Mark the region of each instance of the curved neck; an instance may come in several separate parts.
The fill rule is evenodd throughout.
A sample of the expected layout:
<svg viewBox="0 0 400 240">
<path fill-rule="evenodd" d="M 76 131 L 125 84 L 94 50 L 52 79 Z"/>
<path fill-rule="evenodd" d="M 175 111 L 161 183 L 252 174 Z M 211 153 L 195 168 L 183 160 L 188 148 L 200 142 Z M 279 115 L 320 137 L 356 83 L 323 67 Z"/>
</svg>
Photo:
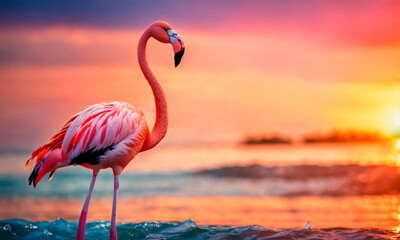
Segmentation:
<svg viewBox="0 0 400 240">
<path fill-rule="evenodd" d="M 155 123 L 152 130 L 148 135 L 141 150 L 142 151 L 148 150 L 152 148 L 158 144 L 163 138 L 167 132 L 168 122 L 167 104 L 165 96 L 161 87 L 156 78 L 152 72 L 147 61 L 146 56 L 146 47 L 148 39 L 153 36 L 150 29 L 146 29 L 140 38 L 137 51 L 139 64 L 142 71 L 144 75 L 151 87 L 155 100 L 156 112 L 156 116 Z"/>
</svg>

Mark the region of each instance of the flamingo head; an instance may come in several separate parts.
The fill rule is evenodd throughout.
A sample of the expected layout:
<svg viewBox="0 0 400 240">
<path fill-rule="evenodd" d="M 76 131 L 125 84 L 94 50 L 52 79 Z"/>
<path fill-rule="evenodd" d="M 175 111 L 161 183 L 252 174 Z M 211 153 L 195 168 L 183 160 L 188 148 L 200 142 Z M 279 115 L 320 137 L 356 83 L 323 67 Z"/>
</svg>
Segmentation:
<svg viewBox="0 0 400 240">
<path fill-rule="evenodd" d="M 46 174 L 52 172 L 49 176 L 49 181 L 51 180 L 54 174 L 56 169 L 60 166 L 61 156 L 61 149 L 59 148 L 54 150 L 50 151 L 41 159 L 39 161 L 36 165 L 31 174 L 29 178 L 29 185 L 33 184 L 35 188 L 38 183 Z"/>
<path fill-rule="evenodd" d="M 177 67 L 181 61 L 183 55 L 185 50 L 185 46 L 183 41 L 181 37 L 172 29 L 171 25 L 163 21 L 158 21 L 154 23 L 149 27 L 151 29 L 152 35 L 154 38 L 161 42 L 165 43 L 169 43 L 172 45 L 174 52 L 175 56 L 174 54 L 175 67 Z"/>
</svg>

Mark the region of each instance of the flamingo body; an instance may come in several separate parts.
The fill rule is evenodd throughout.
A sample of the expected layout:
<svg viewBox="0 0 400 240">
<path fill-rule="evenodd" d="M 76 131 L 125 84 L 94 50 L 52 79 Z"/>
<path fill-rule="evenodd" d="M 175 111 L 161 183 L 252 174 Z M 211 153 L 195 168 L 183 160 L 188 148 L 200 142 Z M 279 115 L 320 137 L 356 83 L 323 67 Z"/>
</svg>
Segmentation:
<svg viewBox="0 0 400 240">
<path fill-rule="evenodd" d="M 148 133 L 148 126 L 143 114 L 140 110 L 127 103 L 121 102 L 105 103 L 92 105 L 81 112 L 71 123 L 67 130 L 61 147 L 62 149 L 61 153 L 62 161 L 66 161 L 67 165 L 78 164 L 96 171 L 106 168 L 112 168 L 116 165 L 124 168 L 141 148 Z"/>
<path fill-rule="evenodd" d="M 125 102 L 112 102 L 96 104 L 88 107 L 71 118 L 59 132 L 52 138 L 51 142 L 39 148 L 32 155 L 32 159 L 37 156 L 37 162 L 34 170 L 30 178 L 35 186 L 47 172 L 47 165 L 55 164 L 55 168 L 64 167 L 70 165 L 79 165 L 91 169 L 96 173 L 102 169 L 111 168 L 118 173 L 128 164 L 141 149 L 149 133 L 149 129 L 143 113 L 137 108 Z"/>
<path fill-rule="evenodd" d="M 137 108 L 128 103 L 120 102 L 100 103 L 88 107 L 68 120 L 62 129 L 51 138 L 50 142 L 40 147 L 33 152 L 31 158 L 27 161 L 26 166 L 36 158 L 36 164 L 29 178 L 29 184 L 36 186 L 41 179 L 49 172 L 49 181 L 58 168 L 74 165 L 79 165 L 93 170 L 93 176 L 85 202 L 79 219 L 77 239 L 84 239 L 85 227 L 89 204 L 97 174 L 101 169 L 112 168 L 114 175 L 114 189 L 110 231 L 110 239 L 117 239 L 116 224 L 116 209 L 120 175 L 129 162 L 134 158 L 137 153 L 151 149 L 161 141 L 166 133 L 168 125 L 168 119 L 166 99 L 161 87 L 147 63 L 145 50 L 148 39 L 152 37 L 163 43 L 171 43 L 175 54 L 175 67 L 180 63 L 184 50 L 183 40 L 174 32 L 169 24 L 161 21 L 157 21 L 149 26 L 143 33 L 138 44 L 138 58 L 141 69 L 153 92 L 156 106 L 156 120 L 151 132 L 142 112 Z"/>
</svg>

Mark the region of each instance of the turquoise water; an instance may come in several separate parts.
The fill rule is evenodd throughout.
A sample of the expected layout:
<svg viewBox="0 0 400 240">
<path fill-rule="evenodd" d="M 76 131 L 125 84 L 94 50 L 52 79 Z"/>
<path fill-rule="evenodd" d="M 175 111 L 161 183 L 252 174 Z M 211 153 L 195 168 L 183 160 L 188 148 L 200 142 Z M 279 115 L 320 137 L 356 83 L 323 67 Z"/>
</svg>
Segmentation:
<svg viewBox="0 0 400 240">
<path fill-rule="evenodd" d="M 118 235 L 119 239 L 212 239 L 216 240 L 219 239 L 355 239 L 359 240 L 366 239 L 387 239 L 399 237 L 399 235 L 391 231 L 375 229 L 363 229 L 331 228 L 314 230 L 298 229 L 271 230 L 257 225 L 246 226 L 242 227 L 222 226 L 199 226 L 194 222 L 190 220 L 180 222 L 153 222 L 131 223 L 121 223 L 117 225 Z M 75 239 L 78 224 L 75 222 L 69 222 L 62 219 L 58 219 L 52 222 L 31 222 L 19 219 L 12 219 L 0 221 L 0 239 L 57 239 L 62 240 L 71 239 Z M 85 239 L 108 239 L 110 222 L 95 221 L 87 224 Z"/>
<path fill-rule="evenodd" d="M 380 165 L 367 166 L 353 165 L 335 165 L 331 166 L 307 165 L 268 167 L 254 164 L 245 166 L 234 166 L 206 169 L 189 172 L 168 172 L 136 173 L 128 172 L 121 175 L 119 197 L 155 197 L 159 196 L 182 197 L 205 196 L 256 196 L 260 197 L 277 196 L 343 196 L 400 194 L 400 175 L 397 167 Z M 8 174 L 0 175 L 0 199 L 35 197 L 40 198 L 70 198 L 85 199 L 91 178 L 91 173 L 85 169 L 74 167 L 78 171 L 74 172 L 60 170 L 56 172 L 51 182 L 47 182 L 45 177 L 35 189 L 27 184 L 27 176 L 22 174 Z M 97 178 L 93 194 L 96 198 L 111 198 L 113 190 L 113 176 L 111 171 L 103 171 Z"/>
</svg>

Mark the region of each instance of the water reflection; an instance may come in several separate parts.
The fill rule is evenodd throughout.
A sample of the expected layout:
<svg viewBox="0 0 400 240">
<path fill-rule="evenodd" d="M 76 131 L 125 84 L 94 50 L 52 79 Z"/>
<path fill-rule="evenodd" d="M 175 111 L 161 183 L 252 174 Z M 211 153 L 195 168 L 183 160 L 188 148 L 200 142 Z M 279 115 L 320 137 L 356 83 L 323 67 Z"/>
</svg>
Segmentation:
<svg viewBox="0 0 400 240">
<path fill-rule="evenodd" d="M 368 196 L 346 197 L 252 197 L 202 196 L 200 197 L 162 197 L 140 198 L 120 198 L 118 204 L 118 218 L 120 222 L 167 221 L 183 221 L 189 218 L 201 225 L 216 225 L 220 224 L 238 226 L 257 224 L 272 229 L 293 228 L 304 229 L 308 220 L 315 229 L 335 227 L 354 228 L 374 228 L 400 230 L 398 214 L 399 196 Z M 26 204 L 28 199 L 15 199 L 13 200 L 0 200 L 0 204 L 8 207 L 0 209 L 0 215 L 4 218 L 11 218 L 18 213 L 19 218 L 35 221 L 52 221 L 61 216 L 68 221 L 77 221 L 83 201 L 74 199 L 35 199 L 34 205 Z M 104 220 L 108 221 L 111 213 L 112 199 L 94 198 L 89 210 L 88 221 Z M 395 217 L 389 213 L 396 213 Z M 63 206 L 57 208 L 53 206 Z"/>
<path fill-rule="evenodd" d="M 152 220 L 167 221 L 183 221 L 190 218 L 200 224 L 248 225 L 257 224 L 270 228 L 304 228 L 307 221 L 311 222 L 314 228 L 334 227 L 357 228 L 366 228 L 373 227 L 400 232 L 400 140 L 391 142 L 362 144 L 316 144 L 285 146 L 256 146 L 252 147 L 233 145 L 174 147 L 166 147 L 138 156 L 121 178 L 125 180 L 121 183 L 118 218 L 122 222 L 139 222 Z M 16 155 L 7 157 L 1 161 L 0 170 L 4 175 L 0 176 L 0 205 L 8 207 L 0 209 L 0 219 L 13 218 L 21 218 L 33 221 L 52 221 L 58 217 L 71 221 L 77 221 L 90 179 L 90 173 L 79 167 L 73 167 L 58 171 L 51 183 L 44 182 L 35 189 L 26 187 L 26 174 L 8 172 L 20 161 L 21 170 L 26 158 Z M 112 174 L 106 171 L 99 176 L 90 209 L 89 221 L 100 220 L 109 220 L 112 203 Z"/>
<path fill-rule="evenodd" d="M 396 154 L 397 160 L 398 172 L 400 175 L 400 139 L 397 139 L 396 144 Z M 393 231 L 397 234 L 399 234 L 400 232 L 400 204 L 397 208 L 397 214 L 398 226 L 393 228 Z M 392 239 L 397 239 L 396 237 L 392 237 Z"/>
</svg>

